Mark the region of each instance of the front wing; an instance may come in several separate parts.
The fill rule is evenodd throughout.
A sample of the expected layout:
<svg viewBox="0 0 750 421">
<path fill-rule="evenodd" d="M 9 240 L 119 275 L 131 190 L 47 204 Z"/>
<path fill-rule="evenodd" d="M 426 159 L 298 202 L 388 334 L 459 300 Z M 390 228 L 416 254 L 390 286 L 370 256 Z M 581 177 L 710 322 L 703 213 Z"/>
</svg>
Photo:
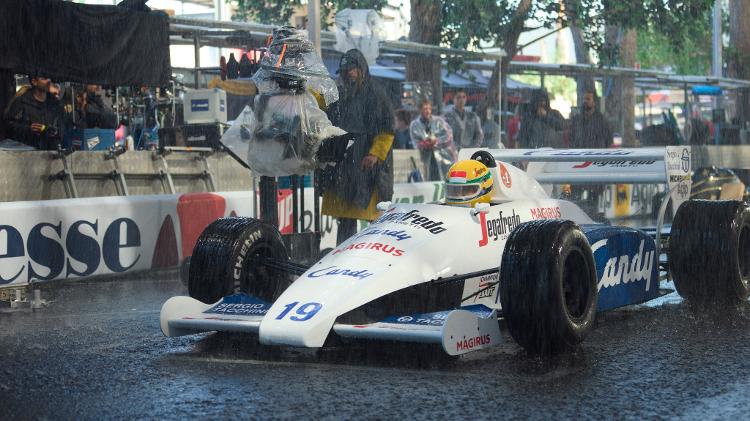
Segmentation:
<svg viewBox="0 0 750 421">
<path fill-rule="evenodd" d="M 332 330 L 343 338 L 382 340 L 440 344 L 445 352 L 450 355 L 458 355 L 496 345 L 502 341 L 496 311 L 482 305 L 473 305 L 453 310 L 389 317 L 379 322 L 369 324 L 355 325 L 335 323 Z M 162 307 L 160 318 L 162 332 L 167 336 L 179 336 L 211 331 L 241 332 L 245 333 L 258 334 L 261 323 L 272 304 L 245 294 L 236 294 L 225 297 L 217 303 L 209 305 L 189 297 L 181 296 L 171 298 Z"/>
</svg>

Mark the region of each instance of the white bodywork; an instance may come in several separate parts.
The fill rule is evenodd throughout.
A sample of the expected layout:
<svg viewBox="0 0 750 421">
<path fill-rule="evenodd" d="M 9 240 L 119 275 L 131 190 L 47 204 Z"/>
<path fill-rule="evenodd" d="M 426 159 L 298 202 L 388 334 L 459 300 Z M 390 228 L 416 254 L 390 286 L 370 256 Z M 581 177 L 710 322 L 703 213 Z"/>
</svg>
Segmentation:
<svg viewBox="0 0 750 421">
<path fill-rule="evenodd" d="M 581 224 L 594 223 L 589 217 L 573 203 L 549 198 L 539 183 L 523 171 L 507 163 L 499 162 L 494 169 L 493 205 L 482 210 L 438 204 L 391 204 L 378 220 L 339 246 L 300 276 L 262 315 L 226 316 L 207 315 L 203 311 L 213 307 L 187 297 L 174 297 L 164 305 L 161 315 L 162 330 L 168 337 L 210 330 L 234 330 L 258 333 L 260 342 L 265 344 L 321 347 L 332 330 L 341 336 L 403 340 L 442 343 L 447 353 L 455 354 L 485 347 L 499 342 L 500 336 L 495 316 L 489 317 L 463 310 L 444 312 L 440 322 L 421 326 L 417 323 L 394 325 L 384 322 L 361 326 L 335 324 L 338 317 L 380 297 L 416 284 L 484 270 L 497 270 L 508 234 L 520 223 L 537 219 L 562 218 Z M 498 288 L 492 287 L 499 277 L 497 272 L 466 279 L 463 305 L 483 304 L 490 311 L 499 309 Z M 460 342 L 462 336 L 474 341 Z"/>
</svg>

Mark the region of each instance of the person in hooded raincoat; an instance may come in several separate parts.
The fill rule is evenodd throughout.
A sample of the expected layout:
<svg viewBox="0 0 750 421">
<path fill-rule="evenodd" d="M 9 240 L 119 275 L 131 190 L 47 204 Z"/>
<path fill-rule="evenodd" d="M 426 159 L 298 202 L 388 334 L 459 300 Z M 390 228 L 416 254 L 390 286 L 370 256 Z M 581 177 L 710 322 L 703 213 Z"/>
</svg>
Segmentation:
<svg viewBox="0 0 750 421">
<path fill-rule="evenodd" d="M 521 118 L 520 129 L 517 140 L 520 147 L 526 149 L 531 149 L 545 147 L 556 147 L 558 148 L 562 146 L 562 134 L 565 124 L 565 119 L 558 111 L 550 108 L 549 97 L 545 89 L 539 89 L 532 92 L 531 101 L 526 113 Z"/>
<path fill-rule="evenodd" d="M 323 198 L 322 213 L 336 217 L 338 221 L 337 245 L 356 233 L 358 220 L 374 220 L 379 215 L 376 206 L 379 201 L 390 201 L 393 193 L 393 168 L 392 145 L 394 136 L 393 131 L 393 112 L 391 104 L 385 92 L 372 80 L 365 57 L 359 50 L 353 49 L 346 52 L 341 58 L 338 72 L 339 101 L 332 104 L 327 111 L 331 123 L 356 136 L 353 145 L 347 149 L 343 160 L 335 165 L 332 179 L 325 188 Z"/>
</svg>

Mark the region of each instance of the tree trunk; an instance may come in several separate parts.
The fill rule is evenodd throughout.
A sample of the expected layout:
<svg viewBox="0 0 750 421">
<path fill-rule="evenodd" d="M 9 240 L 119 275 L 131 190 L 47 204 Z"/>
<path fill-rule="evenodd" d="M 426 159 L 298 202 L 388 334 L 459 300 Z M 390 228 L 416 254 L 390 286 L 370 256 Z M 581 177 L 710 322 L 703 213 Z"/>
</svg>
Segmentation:
<svg viewBox="0 0 750 421">
<path fill-rule="evenodd" d="M 608 77 L 603 79 L 603 98 L 605 106 L 605 113 L 614 133 L 622 134 L 623 130 L 622 111 L 622 86 L 620 78 L 616 77 Z M 612 50 L 617 49 L 621 39 L 620 28 L 612 25 L 607 25 L 605 29 L 605 40 L 606 46 L 605 51 L 611 52 Z M 613 66 L 617 65 L 617 60 L 615 56 L 605 54 L 600 57 L 601 63 L 608 66 Z"/>
<path fill-rule="evenodd" d="M 584 42 L 582 29 L 576 26 L 570 26 L 570 28 L 573 40 L 574 50 L 576 58 L 576 62 L 580 64 L 591 64 L 589 56 L 589 51 Z M 584 74 L 579 76 L 576 78 L 577 88 L 577 105 L 580 109 L 582 106 L 584 94 L 586 90 L 595 88 L 593 77 L 589 75 Z"/>
<path fill-rule="evenodd" d="M 635 131 L 634 127 L 635 117 L 635 98 L 634 79 L 626 77 L 615 77 L 607 79 L 604 90 L 606 106 L 605 110 L 614 131 L 621 134 L 624 147 L 631 147 L 635 145 Z M 609 25 L 606 29 L 606 42 L 611 46 L 617 46 L 617 60 L 603 63 L 609 65 L 618 65 L 622 67 L 631 68 L 635 66 L 636 43 L 637 34 L 634 29 L 625 30 Z"/>
<path fill-rule="evenodd" d="M 628 147 L 634 147 L 636 142 L 635 133 L 635 94 L 634 79 L 631 77 L 622 78 L 622 92 L 623 132 L 623 146 Z M 620 62 L 622 67 L 635 68 L 635 62 L 637 43 L 637 34 L 635 29 L 630 29 L 625 32 L 620 48 Z"/>
<path fill-rule="evenodd" d="M 729 25 L 731 53 L 727 56 L 729 77 L 740 79 L 750 79 L 750 24 L 750 3 L 746 0 L 730 0 L 729 7 Z M 750 93 L 748 89 L 736 90 L 735 96 L 736 106 L 736 117 L 739 124 L 744 125 L 749 120 L 750 110 Z"/>
<path fill-rule="evenodd" d="M 411 18 L 409 34 L 409 40 L 415 42 L 439 46 L 442 26 L 442 10 L 441 3 L 431 0 L 411 0 Z M 406 68 L 406 81 L 431 82 L 433 106 L 439 111 L 442 107 L 441 57 L 432 55 L 408 54 Z"/>
</svg>

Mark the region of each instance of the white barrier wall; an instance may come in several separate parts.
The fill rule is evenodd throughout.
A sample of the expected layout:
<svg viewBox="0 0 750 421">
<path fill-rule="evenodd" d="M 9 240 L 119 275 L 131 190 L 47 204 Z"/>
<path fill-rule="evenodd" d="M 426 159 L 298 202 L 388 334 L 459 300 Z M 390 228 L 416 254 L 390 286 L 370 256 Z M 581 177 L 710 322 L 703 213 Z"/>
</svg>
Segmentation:
<svg viewBox="0 0 750 421">
<path fill-rule="evenodd" d="M 24 283 L 31 279 L 47 280 L 73 278 L 175 266 L 192 252 L 192 248 L 203 229 L 215 219 L 226 216 L 252 216 L 254 206 L 252 192 L 227 192 L 119 197 L 108 197 L 0 203 L 0 286 L 12 283 Z M 437 200 L 443 195 L 440 182 L 395 185 L 394 202 L 427 202 Z M 281 232 L 291 232 L 292 203 L 290 190 L 280 190 L 279 195 L 279 219 Z M 332 217 L 323 216 L 321 248 L 334 247 L 336 235 L 336 224 Z M 303 227 L 310 229 L 312 222 L 312 210 L 307 210 L 302 216 Z M 305 189 L 305 206 L 312 204 L 312 189 Z"/>
</svg>

